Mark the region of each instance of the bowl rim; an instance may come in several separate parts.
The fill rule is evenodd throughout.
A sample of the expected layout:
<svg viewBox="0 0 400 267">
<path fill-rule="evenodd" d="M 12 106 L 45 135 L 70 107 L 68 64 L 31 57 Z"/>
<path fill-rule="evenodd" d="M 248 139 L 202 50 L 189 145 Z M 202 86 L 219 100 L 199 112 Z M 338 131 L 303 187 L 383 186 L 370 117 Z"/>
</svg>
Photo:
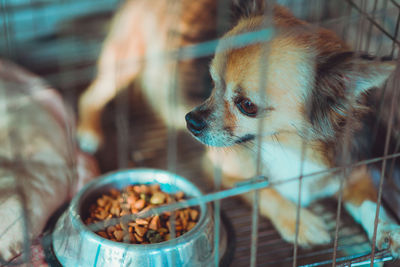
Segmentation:
<svg viewBox="0 0 400 267">
<path fill-rule="evenodd" d="M 175 249 L 176 246 L 183 245 L 195 239 L 194 235 L 198 235 L 202 233 L 207 224 L 207 221 L 211 219 L 209 205 L 204 203 L 198 205 L 200 208 L 200 217 L 194 228 L 180 236 L 163 242 L 150 244 L 133 244 L 113 241 L 96 234 L 84 223 L 80 214 L 80 200 L 84 197 L 90 196 L 92 187 L 97 185 L 100 188 L 108 184 L 112 184 L 111 180 L 115 182 L 115 177 L 119 180 L 130 179 L 133 175 L 144 174 L 148 175 L 153 174 L 161 175 L 148 182 L 148 184 L 154 183 L 154 181 L 158 181 L 160 176 L 165 180 L 172 177 L 175 179 L 178 188 L 178 183 L 191 187 L 196 193 L 192 197 L 197 197 L 203 195 L 201 190 L 189 180 L 179 175 L 162 169 L 146 168 L 133 168 L 131 169 L 125 169 L 109 172 L 98 177 L 84 186 L 72 200 L 68 211 L 71 219 L 72 227 L 76 228 L 84 238 L 88 238 L 96 242 L 100 245 L 105 246 L 119 247 L 120 249 L 129 250 L 133 249 L 145 250 L 149 253 L 149 250 L 170 249 Z M 162 181 L 158 183 L 162 186 Z"/>
</svg>

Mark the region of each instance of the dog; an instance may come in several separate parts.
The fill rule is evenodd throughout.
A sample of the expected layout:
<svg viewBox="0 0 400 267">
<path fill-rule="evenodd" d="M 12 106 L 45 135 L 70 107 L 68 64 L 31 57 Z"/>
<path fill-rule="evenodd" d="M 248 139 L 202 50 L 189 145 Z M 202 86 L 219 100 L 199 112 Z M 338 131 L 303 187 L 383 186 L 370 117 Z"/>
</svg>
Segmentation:
<svg viewBox="0 0 400 267">
<path fill-rule="evenodd" d="M 151 105 L 166 122 L 178 128 L 187 127 L 193 136 L 208 147 L 207 158 L 221 167 L 223 174 L 222 185 L 229 187 L 260 174 L 268 178 L 273 186 L 260 190 L 260 213 L 269 218 L 286 241 L 295 242 L 297 204 L 301 205 L 298 238 L 298 244 L 304 248 L 331 242 L 331 237 L 322 219 L 307 209 L 307 205 L 320 198 L 337 195 L 343 185 L 342 198 L 346 209 L 364 228 L 369 238 L 373 238 L 375 213 L 378 197 L 367 165 L 359 165 L 345 172 L 328 172 L 327 170 L 364 159 L 373 146 L 368 138 L 369 124 L 365 122 L 374 117 L 374 109 L 366 104 L 370 95 L 386 81 L 396 68 L 394 62 L 371 61 L 357 55 L 338 37 L 331 31 L 316 27 L 296 18 L 285 8 L 277 5 L 267 10 L 264 1 L 232 1 L 232 5 L 240 15 L 236 24 L 221 38 L 210 66 L 210 75 L 214 85 L 210 95 L 205 101 L 186 114 L 205 95 L 210 93 L 206 90 L 198 90 L 197 84 L 207 85 L 203 81 L 207 73 L 207 59 L 196 59 L 179 62 L 175 69 L 183 75 L 178 76 L 178 99 L 190 99 L 189 95 L 200 95 L 196 100 L 170 106 L 168 102 L 168 88 L 164 89 L 174 77 L 170 70 L 175 68 L 167 59 L 151 60 L 151 56 L 159 52 L 216 38 L 216 0 L 182 1 L 183 15 L 178 23 L 165 14 L 167 0 L 154 1 L 128 1 L 117 15 L 103 48 L 98 65 L 98 76 L 80 99 L 78 136 L 82 148 L 94 152 L 103 141 L 100 124 L 101 112 L 107 102 L 133 80 L 140 80 L 144 94 Z M 379 249 L 389 245 L 393 255 L 398 258 L 400 250 L 400 228 L 382 207 L 379 213 L 376 244 Z M 235 37 L 257 32 L 261 39 L 247 46 L 235 44 Z M 122 68 L 120 63 L 144 57 L 148 59 L 143 64 L 133 63 Z M 172 26 L 180 37 L 168 39 L 167 29 Z M 299 181 L 303 175 L 301 194 L 298 198 Z M 173 114 L 179 119 L 170 121 L 166 114 Z M 262 159 L 258 164 L 258 148 Z M 305 178 L 312 173 L 313 178 Z"/>
<path fill-rule="evenodd" d="M 186 125 L 184 117 L 187 112 L 203 101 L 209 95 L 211 82 L 208 72 L 209 57 L 180 60 L 169 60 L 164 56 L 164 52 L 177 51 L 180 47 L 189 46 L 217 38 L 216 26 L 216 0 L 201 0 L 197 1 L 187 0 L 180 1 L 178 7 L 171 5 L 173 1 L 163 0 L 152 1 L 144 0 L 128 0 L 122 5 L 111 23 L 110 29 L 102 48 L 97 65 L 97 73 L 95 79 L 79 98 L 78 108 L 79 112 L 79 118 L 77 131 L 80 147 L 87 152 L 94 153 L 103 144 L 104 140 L 101 125 L 101 115 L 105 105 L 134 80 L 143 88 L 142 92 L 145 99 L 161 118 L 165 122 L 179 129 L 185 129 Z M 171 90 L 175 91 L 181 102 L 172 106 L 169 97 Z M 174 76 L 173 72 L 174 68 L 179 75 Z M 173 114 L 175 120 L 171 120 L 169 114 Z M 176 86 L 173 85 L 176 80 Z"/>
<path fill-rule="evenodd" d="M 341 173 L 326 173 L 325 170 L 361 160 L 360 153 L 372 148 L 371 142 L 366 147 L 362 136 L 356 136 L 364 130 L 363 119 L 369 111 L 364 98 L 370 89 L 382 86 L 395 68 L 394 62 L 372 62 L 356 56 L 345 43 L 332 32 L 321 28 L 317 29 L 297 19 L 282 7 L 274 7 L 271 19 L 275 33 L 271 40 L 237 48 L 232 46 L 232 36 L 263 30 L 265 18 L 262 6 L 254 5 L 253 10 L 222 38 L 210 67 L 210 73 L 215 85 L 211 97 L 186 115 L 187 128 L 199 141 L 216 149 L 209 149 L 209 158 L 215 162 L 220 162 L 224 174 L 223 184 L 233 186 L 241 180 L 257 175 L 257 140 L 260 144 L 262 162 L 258 172 L 267 177 L 274 186 L 260 191 L 260 213 L 269 218 L 285 240 L 295 242 L 296 208 L 300 179 L 282 183 L 286 179 L 316 173 L 312 178 L 302 180 L 300 220 L 298 242 L 302 247 L 330 243 L 331 238 L 322 220 L 304 207 L 319 198 L 337 195 L 340 188 Z M 345 207 L 357 222 L 361 223 L 371 240 L 373 235 L 377 193 L 366 165 L 351 168 L 344 182 L 343 199 Z M 377 232 L 376 244 L 379 249 L 389 244 L 393 255 L 399 256 L 400 228 L 381 207 Z M 224 151 L 224 147 L 230 147 L 229 152 Z M 263 128 L 260 136 L 260 122 Z"/>
</svg>

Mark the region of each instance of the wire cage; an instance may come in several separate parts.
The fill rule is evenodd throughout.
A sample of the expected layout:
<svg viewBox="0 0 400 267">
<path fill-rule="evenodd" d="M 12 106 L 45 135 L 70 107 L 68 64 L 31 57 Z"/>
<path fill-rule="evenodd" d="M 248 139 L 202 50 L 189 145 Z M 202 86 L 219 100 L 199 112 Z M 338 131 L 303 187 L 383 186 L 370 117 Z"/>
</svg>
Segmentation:
<svg viewBox="0 0 400 267">
<path fill-rule="evenodd" d="M 378 251 L 371 243 L 361 226 L 342 208 L 342 189 L 337 196 L 337 200 L 325 199 L 312 203 L 308 208 L 323 219 L 329 229 L 332 239 L 330 244 L 308 249 L 301 248 L 297 243 L 300 212 L 300 205 L 297 205 L 296 222 L 296 241 L 292 244 L 285 242 L 269 220 L 259 215 L 259 190 L 275 185 L 261 174 L 231 188 L 223 188 L 221 182 L 221 169 L 216 165 L 212 182 L 204 177 L 208 176 L 201 163 L 205 153 L 205 147 L 197 142 L 186 132 L 165 124 L 152 109 L 138 90 L 121 91 L 116 98 L 106 106 L 102 121 L 106 142 L 95 155 L 103 172 L 119 169 L 144 166 L 165 169 L 189 179 L 207 192 L 204 196 L 189 200 L 192 205 L 212 202 L 215 222 L 214 243 L 219 246 L 221 227 L 230 231 L 230 243 L 227 249 L 225 260 L 220 262 L 221 255 L 216 250 L 214 265 L 247 266 L 359 266 L 382 262 L 387 266 L 398 266 L 389 250 Z M 22 0 L 14 1 L 0 0 L 0 56 L 13 61 L 41 76 L 59 91 L 68 105 L 77 110 L 78 97 L 89 85 L 96 75 L 96 65 L 103 42 L 110 28 L 110 21 L 123 1 L 111 0 L 90 1 L 64 0 Z M 366 54 L 375 56 L 377 60 L 384 58 L 399 61 L 399 47 L 400 3 L 396 0 L 278 0 L 268 1 L 268 5 L 275 3 L 286 6 L 299 18 L 307 21 L 314 26 L 320 26 L 333 30 L 359 55 Z M 168 57 L 172 64 L 170 91 L 167 100 L 172 106 L 179 106 L 182 86 L 179 82 L 179 65 L 188 60 L 207 67 L 229 20 L 229 12 L 225 12 L 231 1 L 218 0 L 215 31 L 202 40 L 191 40 L 188 45 L 176 45 L 174 38 L 179 38 L 173 29 L 168 38 L 172 48 L 159 55 L 154 55 L 154 60 L 159 56 Z M 377 138 L 381 138 L 383 156 L 353 163 L 353 167 L 363 164 L 371 165 L 375 185 L 378 190 L 378 208 L 381 203 L 398 222 L 400 217 L 399 174 L 394 161 L 399 155 L 399 143 L 376 131 L 372 133 Z M 399 122 L 394 112 L 398 109 L 399 73 L 400 67 L 398 63 L 394 77 L 384 87 L 380 96 L 380 120 L 387 120 L 393 129 Z M 300 200 L 303 181 L 314 179 L 312 174 L 288 178 L 282 182 L 299 181 L 299 189 L 296 193 Z M 171 16 L 183 12 L 180 1 L 168 0 L 167 10 Z M 333 171 L 346 173 L 350 166 L 343 160 L 343 165 L 334 169 L 322 170 L 328 173 Z M 257 37 L 245 36 L 237 45 L 248 45 L 258 41 Z M 27 145 L 16 137 L 9 139 L 9 145 L 17 147 Z M 29 160 L 15 154 L 11 162 L 24 162 L 27 169 Z M 172 107 L 166 115 L 169 121 L 177 120 Z M 65 138 L 71 148 L 76 140 L 72 133 Z M 254 200 L 251 207 L 240 198 L 246 195 Z M 204 75 L 204 88 L 211 82 L 207 70 Z M 203 101 L 210 92 L 195 92 Z M 29 251 L 30 241 L 27 233 L 25 249 Z M 16 180 L 16 184 L 25 183 L 20 175 Z M 1 265 L 15 265 L 15 261 L 7 264 L 2 258 Z M 11 159 L 0 158 L 2 166 Z M 42 244 L 50 242 L 45 233 Z M 74 175 L 72 171 L 68 177 L 74 183 Z M 141 86 L 135 82 L 131 87 L 135 89 Z M 68 162 L 69 166 L 74 169 L 74 163 Z M 176 24 L 181 17 L 176 15 Z M 377 226 L 376 221 L 374 233 L 375 237 Z M 24 215 L 19 220 L 26 220 Z M 25 222 L 28 231 L 30 226 Z"/>
</svg>

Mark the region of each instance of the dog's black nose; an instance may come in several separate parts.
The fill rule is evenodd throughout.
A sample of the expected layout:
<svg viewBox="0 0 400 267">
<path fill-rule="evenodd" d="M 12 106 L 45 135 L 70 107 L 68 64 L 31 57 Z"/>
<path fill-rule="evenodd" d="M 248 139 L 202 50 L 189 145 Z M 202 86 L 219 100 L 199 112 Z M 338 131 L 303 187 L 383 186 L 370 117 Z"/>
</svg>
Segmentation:
<svg viewBox="0 0 400 267">
<path fill-rule="evenodd" d="M 196 113 L 194 112 L 190 112 L 186 114 L 185 118 L 187 123 L 187 127 L 189 130 L 191 132 L 195 135 L 199 135 L 204 128 L 206 127 L 206 122 Z"/>
</svg>

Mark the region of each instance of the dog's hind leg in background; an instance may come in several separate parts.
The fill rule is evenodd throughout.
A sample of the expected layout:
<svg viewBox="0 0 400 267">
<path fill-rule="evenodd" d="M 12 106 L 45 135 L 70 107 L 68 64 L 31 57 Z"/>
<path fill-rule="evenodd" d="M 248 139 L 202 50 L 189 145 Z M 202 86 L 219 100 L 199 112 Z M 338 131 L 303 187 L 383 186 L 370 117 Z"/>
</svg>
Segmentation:
<svg viewBox="0 0 400 267">
<path fill-rule="evenodd" d="M 180 10 L 173 12 L 167 0 L 127 0 L 117 12 L 110 27 L 108 35 L 103 45 L 97 66 L 97 73 L 93 82 L 80 98 L 79 104 L 78 140 L 82 149 L 93 154 L 105 142 L 101 125 L 101 115 L 106 104 L 133 81 L 139 81 L 134 85 L 139 87 L 146 101 L 164 123 L 174 127 L 185 128 L 184 114 L 207 97 L 210 86 L 204 86 L 205 81 L 209 78 L 208 68 L 209 57 L 182 59 L 175 58 L 169 59 L 164 56 L 179 48 L 207 41 L 216 37 L 215 8 L 216 0 L 183 0 L 179 2 Z M 176 95 L 180 102 L 176 105 L 170 105 L 170 90 L 176 90 Z M 174 114 L 172 120 L 168 115 Z M 176 64 L 176 73 L 173 65 Z"/>
<path fill-rule="evenodd" d="M 111 26 L 111 30 L 108 35 L 103 45 L 102 50 L 97 65 L 97 72 L 96 77 L 87 90 L 82 95 L 79 100 L 79 108 L 78 139 L 81 148 L 85 151 L 91 153 L 96 151 L 103 141 L 103 136 L 101 126 L 101 114 L 105 106 L 120 90 L 125 88 L 138 74 L 141 67 L 138 60 L 142 58 L 144 54 L 144 35 L 143 28 L 136 25 L 137 21 L 145 22 L 144 10 L 139 4 L 129 0 L 114 19 Z M 137 20 L 130 19 L 133 15 Z"/>
</svg>

